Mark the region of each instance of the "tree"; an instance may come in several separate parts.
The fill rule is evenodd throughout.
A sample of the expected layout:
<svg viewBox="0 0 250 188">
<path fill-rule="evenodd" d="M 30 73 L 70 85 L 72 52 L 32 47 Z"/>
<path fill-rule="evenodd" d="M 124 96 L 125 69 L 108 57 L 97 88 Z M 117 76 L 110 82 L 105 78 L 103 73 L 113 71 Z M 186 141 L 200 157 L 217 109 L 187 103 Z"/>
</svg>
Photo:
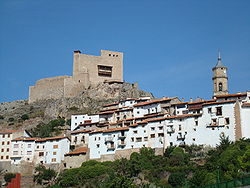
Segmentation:
<svg viewBox="0 0 250 188">
<path fill-rule="evenodd" d="M 185 174 L 180 172 L 176 172 L 178 173 L 173 173 L 170 175 L 168 180 L 169 184 L 173 186 L 174 187 L 176 187 L 181 186 L 185 184 Z"/>
<path fill-rule="evenodd" d="M 10 182 L 12 178 L 15 178 L 16 176 L 16 174 L 12 173 L 6 173 L 4 176 L 5 183 L 6 182 Z"/>
<path fill-rule="evenodd" d="M 35 182 L 42 185 L 47 184 L 49 184 L 52 179 L 53 181 L 54 177 L 55 179 L 56 173 L 53 169 L 46 169 L 45 166 L 41 165 L 40 165 L 35 168 L 35 174 L 37 175 L 34 175 L 33 180 Z"/>
<path fill-rule="evenodd" d="M 21 116 L 21 119 L 24 120 L 24 121 L 29 119 L 29 118 L 28 114 L 25 114 Z"/>
</svg>

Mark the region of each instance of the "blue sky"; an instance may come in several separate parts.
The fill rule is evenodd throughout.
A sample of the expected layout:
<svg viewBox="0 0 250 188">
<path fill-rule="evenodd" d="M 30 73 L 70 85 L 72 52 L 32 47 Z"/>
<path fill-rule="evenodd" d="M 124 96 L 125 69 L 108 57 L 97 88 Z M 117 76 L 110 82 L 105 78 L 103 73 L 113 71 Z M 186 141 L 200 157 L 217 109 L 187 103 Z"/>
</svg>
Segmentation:
<svg viewBox="0 0 250 188">
<path fill-rule="evenodd" d="M 130 82 L 138 82 L 141 89 L 152 92 L 156 97 L 169 96 L 177 96 L 186 99 L 200 97 L 207 99 L 212 96 L 212 67 L 216 65 L 218 49 L 221 49 L 223 63 L 228 67 L 230 94 L 239 91 L 244 92 L 250 88 L 250 0 L 211 0 L 207 1 L 195 0 L 108 0 L 94 0 L 90 1 L 84 0 L 0 0 L 0 102 L 9 101 L 28 98 L 28 86 L 34 85 L 37 79 L 62 75 L 72 75 L 73 51 L 78 49 L 87 54 L 98 55 L 101 49 L 124 52 L 124 80 Z"/>
</svg>

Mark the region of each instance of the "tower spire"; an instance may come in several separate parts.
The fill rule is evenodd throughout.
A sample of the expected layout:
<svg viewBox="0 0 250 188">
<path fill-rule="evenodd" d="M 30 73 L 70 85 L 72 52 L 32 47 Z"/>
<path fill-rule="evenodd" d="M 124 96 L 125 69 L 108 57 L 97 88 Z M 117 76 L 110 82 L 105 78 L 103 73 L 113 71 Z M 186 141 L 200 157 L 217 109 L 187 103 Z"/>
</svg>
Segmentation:
<svg viewBox="0 0 250 188">
<path fill-rule="evenodd" d="M 216 67 L 224 67 L 224 65 L 223 65 L 221 60 L 222 58 L 221 57 L 221 53 L 219 49 L 218 51 L 218 55 Z"/>
</svg>

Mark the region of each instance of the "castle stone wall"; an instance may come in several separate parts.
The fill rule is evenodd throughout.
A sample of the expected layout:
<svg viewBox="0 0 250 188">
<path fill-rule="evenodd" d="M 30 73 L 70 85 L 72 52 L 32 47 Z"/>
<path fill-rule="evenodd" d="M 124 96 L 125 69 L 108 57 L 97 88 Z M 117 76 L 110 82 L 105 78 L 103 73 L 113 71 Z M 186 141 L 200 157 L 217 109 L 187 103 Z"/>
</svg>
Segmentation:
<svg viewBox="0 0 250 188">
<path fill-rule="evenodd" d="M 101 50 L 101 56 L 95 56 L 91 55 L 83 54 L 79 51 L 74 51 L 73 64 L 73 76 L 61 76 L 49 78 L 41 79 L 36 82 L 35 86 L 30 86 L 29 91 L 29 103 L 45 99 L 58 99 L 63 97 L 68 98 L 74 97 L 79 94 L 79 92 L 91 85 L 94 85 L 108 81 L 112 81 L 123 82 L 123 53 L 119 52 L 115 52 L 103 50 Z"/>
<path fill-rule="evenodd" d="M 29 103 L 34 102 L 38 100 L 45 99 L 56 99 L 60 98 L 64 96 L 64 80 L 67 78 L 69 78 L 69 76 L 59 76 L 57 77 L 47 78 L 37 81 L 35 86 L 30 86 L 29 91 Z"/>
</svg>

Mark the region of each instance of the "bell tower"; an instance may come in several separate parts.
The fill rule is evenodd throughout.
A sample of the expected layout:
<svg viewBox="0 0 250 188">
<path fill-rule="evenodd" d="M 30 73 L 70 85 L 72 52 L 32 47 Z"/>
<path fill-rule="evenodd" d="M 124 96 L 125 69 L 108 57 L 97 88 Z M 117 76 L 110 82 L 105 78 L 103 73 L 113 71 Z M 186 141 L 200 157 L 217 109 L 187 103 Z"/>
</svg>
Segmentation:
<svg viewBox="0 0 250 188">
<path fill-rule="evenodd" d="M 228 94 L 228 80 L 227 71 L 227 67 L 222 64 L 220 52 L 219 51 L 217 63 L 215 67 L 214 66 L 212 70 L 213 72 L 213 85 L 214 83 L 213 90 L 213 94 L 214 96 L 219 95 L 223 95 Z"/>
</svg>

